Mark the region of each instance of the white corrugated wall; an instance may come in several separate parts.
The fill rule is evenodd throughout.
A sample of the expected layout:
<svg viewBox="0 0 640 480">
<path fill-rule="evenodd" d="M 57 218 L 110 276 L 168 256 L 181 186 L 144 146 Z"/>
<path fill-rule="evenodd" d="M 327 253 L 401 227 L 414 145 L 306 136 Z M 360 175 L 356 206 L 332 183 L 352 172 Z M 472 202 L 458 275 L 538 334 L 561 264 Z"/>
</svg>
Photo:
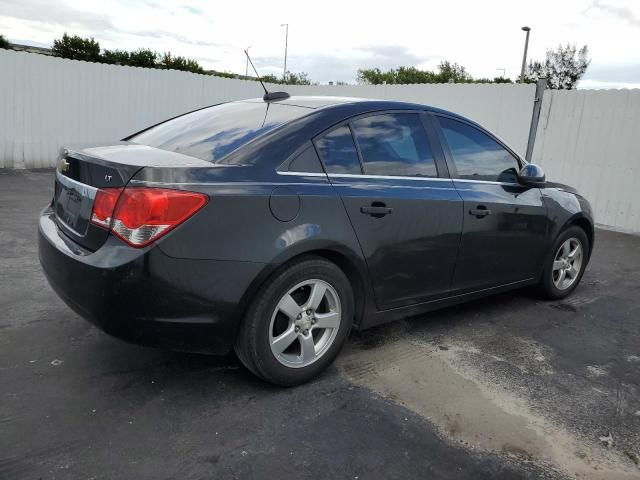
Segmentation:
<svg viewBox="0 0 640 480">
<path fill-rule="evenodd" d="M 596 223 L 634 232 L 640 232 L 640 190 L 637 185 L 640 174 L 640 90 L 551 91 L 547 90 L 544 96 L 532 160 L 544 167 L 547 178 L 574 186 L 592 203 Z"/>
<path fill-rule="evenodd" d="M 261 96 L 262 90 L 258 83 L 175 71 L 135 68 L 83 62 L 0 49 L 0 168 L 32 168 L 53 166 L 60 146 L 71 143 L 113 141 L 152 124 L 196 108 L 220 102 Z M 544 96 L 536 142 L 532 160 L 543 165 L 550 179 L 574 185 L 593 203 L 597 223 L 631 231 L 640 232 L 640 202 L 636 179 L 640 169 L 640 150 L 636 144 L 640 134 L 640 90 L 576 91 L 547 91 Z M 330 95 L 402 100 L 436 106 L 462 114 L 486 126 L 522 154 L 526 149 L 535 92 L 534 85 L 456 84 L 427 85 L 331 86 L 269 86 L 274 89 L 285 89 L 295 95 Z"/>
<path fill-rule="evenodd" d="M 169 70 L 145 69 L 83 62 L 0 49 L 0 168 L 32 168 L 53 166 L 60 146 L 73 143 L 111 141 L 120 139 L 147 126 L 196 108 L 221 102 L 261 96 L 263 91 L 257 82 L 232 79 Z M 272 90 L 284 89 L 295 95 L 331 95 L 402 100 L 434 105 L 466 115 L 491 129 L 520 152 L 525 152 L 535 87 L 528 85 L 417 85 L 363 86 L 273 86 Z"/>
</svg>

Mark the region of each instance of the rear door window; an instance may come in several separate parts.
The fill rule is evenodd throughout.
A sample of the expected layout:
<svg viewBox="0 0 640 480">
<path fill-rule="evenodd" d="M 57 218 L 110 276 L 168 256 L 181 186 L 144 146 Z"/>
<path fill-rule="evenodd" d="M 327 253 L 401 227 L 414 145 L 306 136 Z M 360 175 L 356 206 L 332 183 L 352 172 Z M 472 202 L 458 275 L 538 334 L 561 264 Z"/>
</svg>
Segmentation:
<svg viewBox="0 0 640 480">
<path fill-rule="evenodd" d="M 364 173 L 370 175 L 409 176 L 417 176 L 434 177 L 438 175 L 434 157 L 427 134 L 419 114 L 415 113 L 390 113 L 364 117 L 351 122 L 355 137 L 361 153 Z"/>
<path fill-rule="evenodd" d="M 231 102 L 203 109 L 172 119 L 133 136 L 128 141 L 195 157 L 207 161 L 215 162 L 257 137 L 286 123 L 309 113 L 310 109 L 297 106 L 263 102 Z"/>
<path fill-rule="evenodd" d="M 316 141 L 316 146 L 323 162 L 328 173 L 362 174 L 358 155 L 354 141 L 349 127 L 345 125 L 337 128 L 333 130 Z"/>
</svg>

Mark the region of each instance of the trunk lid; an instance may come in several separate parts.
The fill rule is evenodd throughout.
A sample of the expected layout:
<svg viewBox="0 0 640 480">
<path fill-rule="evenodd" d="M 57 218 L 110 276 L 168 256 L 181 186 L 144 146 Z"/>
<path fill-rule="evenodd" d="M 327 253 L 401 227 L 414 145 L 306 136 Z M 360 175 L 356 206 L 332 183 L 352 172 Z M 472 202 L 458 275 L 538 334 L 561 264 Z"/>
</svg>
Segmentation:
<svg viewBox="0 0 640 480">
<path fill-rule="evenodd" d="M 76 146 L 63 150 L 56 172 L 55 189 L 53 204 L 57 222 L 66 235 L 87 249 L 95 251 L 105 242 L 109 234 L 108 230 L 90 223 L 94 200 L 99 188 L 124 188 L 131 178 L 144 167 L 179 167 L 210 166 L 210 163 L 180 154 L 130 142 L 119 142 L 115 144 L 100 146 Z"/>
</svg>

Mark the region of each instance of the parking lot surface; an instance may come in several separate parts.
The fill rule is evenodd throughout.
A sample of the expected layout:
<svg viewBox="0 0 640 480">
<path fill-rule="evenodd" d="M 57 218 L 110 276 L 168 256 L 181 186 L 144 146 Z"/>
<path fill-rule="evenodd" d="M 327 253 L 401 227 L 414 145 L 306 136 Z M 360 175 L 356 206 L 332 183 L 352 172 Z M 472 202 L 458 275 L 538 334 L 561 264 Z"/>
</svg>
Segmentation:
<svg viewBox="0 0 640 480">
<path fill-rule="evenodd" d="M 580 286 L 572 296 L 560 302 L 545 302 L 526 291 L 513 292 L 353 334 L 335 365 L 315 382 L 289 390 L 263 384 L 242 367 L 234 356 L 214 357 L 165 352 L 127 344 L 103 334 L 67 308 L 49 288 L 37 260 L 36 229 L 38 213 L 52 196 L 52 171 L 0 172 L 0 479 L 172 479 L 291 478 L 300 479 L 442 478 L 446 479 L 517 478 L 640 478 L 640 237 L 598 230 L 593 258 Z"/>
</svg>

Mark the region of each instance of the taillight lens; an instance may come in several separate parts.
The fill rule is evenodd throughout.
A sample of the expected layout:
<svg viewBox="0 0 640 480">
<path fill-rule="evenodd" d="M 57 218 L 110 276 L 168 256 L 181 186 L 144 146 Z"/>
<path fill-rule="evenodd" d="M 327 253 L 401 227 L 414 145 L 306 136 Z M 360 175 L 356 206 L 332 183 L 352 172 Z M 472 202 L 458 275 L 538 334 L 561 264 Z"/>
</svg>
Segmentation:
<svg viewBox="0 0 640 480">
<path fill-rule="evenodd" d="M 94 203 L 94 210 L 92 214 L 92 222 L 98 225 L 109 228 L 117 236 L 133 247 L 143 247 L 155 241 L 176 227 L 198 211 L 207 203 L 208 197 L 203 194 L 192 192 L 155 188 L 134 187 L 123 189 L 103 189 L 99 190 Z M 107 215 L 110 204 L 112 214 Z M 111 204 L 113 195 L 117 201 Z M 108 220 L 108 225 L 100 223 Z"/>
<path fill-rule="evenodd" d="M 111 188 L 107 189 L 99 189 L 94 200 L 93 209 L 91 217 L 91 222 L 106 229 L 110 228 L 113 212 L 119 197 L 122 191 L 122 188 Z"/>
</svg>

